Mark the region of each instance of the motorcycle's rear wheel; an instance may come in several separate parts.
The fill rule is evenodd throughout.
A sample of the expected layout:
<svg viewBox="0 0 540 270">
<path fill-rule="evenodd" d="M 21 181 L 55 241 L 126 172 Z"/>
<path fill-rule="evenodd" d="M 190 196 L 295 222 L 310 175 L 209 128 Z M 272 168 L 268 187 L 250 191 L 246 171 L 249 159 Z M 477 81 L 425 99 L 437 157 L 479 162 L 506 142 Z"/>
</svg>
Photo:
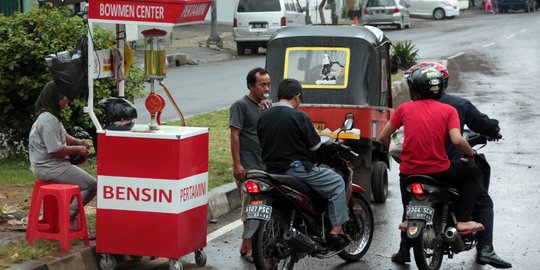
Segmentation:
<svg viewBox="0 0 540 270">
<path fill-rule="evenodd" d="M 288 224 L 285 215 L 279 210 L 274 208 L 271 215 L 270 219 L 262 224 L 255 233 L 252 238 L 252 248 L 254 263 L 257 270 L 292 270 L 295 263 L 291 248 L 284 242 L 283 235 L 288 229 Z"/>
<path fill-rule="evenodd" d="M 425 227 L 419 236 L 413 240 L 413 251 L 416 264 L 419 270 L 437 270 L 441 267 L 444 254 L 444 248 L 442 236 L 442 228 L 439 209 L 436 209 L 433 219 L 433 224 L 427 225 Z"/>
<path fill-rule="evenodd" d="M 344 260 L 349 262 L 356 261 L 362 258 L 370 247 L 374 231 L 374 223 L 373 214 L 370 206 L 361 195 L 354 195 L 354 205 L 352 209 L 349 209 L 349 221 L 343 225 L 345 230 L 353 240 L 344 250 L 338 253 L 338 256 Z"/>
</svg>

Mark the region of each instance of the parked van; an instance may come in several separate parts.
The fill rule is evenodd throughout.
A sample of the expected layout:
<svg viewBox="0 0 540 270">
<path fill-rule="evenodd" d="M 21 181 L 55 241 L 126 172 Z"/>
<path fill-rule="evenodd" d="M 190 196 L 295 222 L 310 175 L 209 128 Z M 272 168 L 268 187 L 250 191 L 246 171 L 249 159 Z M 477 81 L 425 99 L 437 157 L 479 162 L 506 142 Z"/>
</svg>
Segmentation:
<svg viewBox="0 0 540 270">
<path fill-rule="evenodd" d="M 257 52 L 259 47 L 266 48 L 268 42 L 271 36 L 279 29 L 286 26 L 294 26 L 305 25 L 305 15 L 302 8 L 297 0 L 239 0 L 234 14 L 233 25 L 233 35 L 234 39 L 237 44 L 237 51 L 238 55 L 245 55 L 245 49 L 250 49 L 251 52 Z"/>
<path fill-rule="evenodd" d="M 446 18 L 453 18 L 460 15 L 460 8 L 457 0 L 409 0 L 410 5 L 409 10 L 411 16 L 415 15 L 418 16 L 432 16 L 436 20 L 440 20 Z"/>
</svg>

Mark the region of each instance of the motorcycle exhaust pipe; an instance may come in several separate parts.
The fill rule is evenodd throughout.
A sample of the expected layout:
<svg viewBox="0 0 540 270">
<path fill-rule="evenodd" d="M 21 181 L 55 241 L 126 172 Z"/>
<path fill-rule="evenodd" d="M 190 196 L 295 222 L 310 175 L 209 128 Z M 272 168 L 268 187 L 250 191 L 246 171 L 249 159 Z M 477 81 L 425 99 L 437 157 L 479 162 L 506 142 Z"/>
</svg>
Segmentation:
<svg viewBox="0 0 540 270">
<path fill-rule="evenodd" d="M 452 227 L 450 227 L 445 230 L 445 234 L 444 235 L 446 240 L 450 245 L 452 249 L 456 254 L 464 250 L 465 248 L 464 243 L 456 228 Z"/>
<path fill-rule="evenodd" d="M 283 237 L 285 241 L 296 249 L 308 253 L 312 253 L 322 251 L 323 247 L 318 243 L 304 234 L 300 232 L 294 228 L 292 228 L 285 233 Z"/>
</svg>

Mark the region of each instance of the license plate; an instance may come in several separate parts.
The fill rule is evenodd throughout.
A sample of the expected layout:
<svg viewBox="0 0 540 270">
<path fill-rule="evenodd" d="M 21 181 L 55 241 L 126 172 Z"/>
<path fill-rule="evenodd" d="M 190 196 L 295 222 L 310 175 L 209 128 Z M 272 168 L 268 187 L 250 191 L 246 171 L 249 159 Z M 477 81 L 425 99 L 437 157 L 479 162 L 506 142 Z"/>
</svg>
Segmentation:
<svg viewBox="0 0 540 270">
<path fill-rule="evenodd" d="M 266 28 L 266 23 L 253 23 L 252 26 L 252 28 Z"/>
<path fill-rule="evenodd" d="M 249 219 L 254 219 L 269 220 L 271 216 L 272 211 L 272 207 L 267 205 L 255 205 L 251 204 L 246 207 L 246 218 Z"/>
<path fill-rule="evenodd" d="M 430 222 L 433 220 L 434 210 L 433 208 L 429 206 L 415 205 L 408 205 L 407 207 L 407 211 L 406 216 L 407 214 L 407 219 L 419 219 L 424 220 Z"/>
</svg>

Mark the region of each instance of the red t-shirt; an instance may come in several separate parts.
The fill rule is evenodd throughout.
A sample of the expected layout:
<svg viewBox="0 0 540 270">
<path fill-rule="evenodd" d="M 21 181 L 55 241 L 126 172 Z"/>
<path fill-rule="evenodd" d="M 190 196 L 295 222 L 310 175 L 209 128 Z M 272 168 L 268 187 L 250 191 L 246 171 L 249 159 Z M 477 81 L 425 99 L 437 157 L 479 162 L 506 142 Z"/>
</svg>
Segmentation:
<svg viewBox="0 0 540 270">
<path fill-rule="evenodd" d="M 404 125 L 404 135 L 403 149 L 400 155 L 401 160 L 400 167 L 400 172 L 407 175 L 414 174 L 427 174 L 438 173 L 446 170 L 451 166 L 445 150 L 445 143 L 449 138 L 449 131 L 454 128 L 460 128 L 460 123 L 457 111 L 454 107 L 431 99 L 426 99 L 403 103 L 397 108 L 390 120 L 393 127 L 397 129 Z"/>
</svg>

